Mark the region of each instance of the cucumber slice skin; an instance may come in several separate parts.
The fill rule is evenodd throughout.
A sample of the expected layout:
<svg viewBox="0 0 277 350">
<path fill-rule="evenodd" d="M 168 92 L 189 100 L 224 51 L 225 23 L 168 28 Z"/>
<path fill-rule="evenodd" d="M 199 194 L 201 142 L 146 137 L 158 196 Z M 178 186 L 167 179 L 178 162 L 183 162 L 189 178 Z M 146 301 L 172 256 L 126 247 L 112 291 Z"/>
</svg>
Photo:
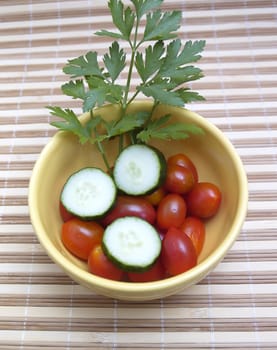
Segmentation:
<svg viewBox="0 0 277 350">
<path fill-rule="evenodd" d="M 146 195 L 152 193 L 164 183 L 166 176 L 167 166 L 167 162 L 165 157 L 162 152 L 154 147 L 148 145 L 140 144 L 134 144 L 126 147 L 121 153 L 118 157 L 115 162 L 114 168 L 113 175 L 114 180 L 117 187 L 120 192 L 130 195 Z M 150 169 L 147 165 L 147 161 L 143 164 L 136 165 L 136 155 L 138 159 L 139 152 L 142 157 L 144 152 L 148 153 L 147 157 L 153 157 L 153 163 L 157 164 L 157 168 L 152 170 L 156 172 L 155 178 L 152 179 L 152 183 L 145 187 L 141 189 L 139 185 L 137 186 L 135 182 L 132 186 L 132 179 L 136 177 L 136 172 L 142 171 L 146 172 Z M 130 173 L 127 177 L 127 179 L 125 174 L 129 171 L 123 168 L 124 162 L 123 156 L 126 158 L 127 151 L 130 154 L 134 152 L 134 157 L 130 157 L 130 161 L 128 167 L 134 167 L 134 170 L 130 169 Z M 140 170 L 140 165 L 141 165 L 145 168 Z M 122 179 L 125 175 L 125 180 L 123 183 Z M 150 173 L 150 176 L 154 177 L 154 175 Z M 131 184 L 132 188 L 129 188 Z M 151 173 L 151 166 L 150 171 Z"/>
<path fill-rule="evenodd" d="M 63 205 L 68 212 L 79 218 L 83 220 L 89 220 L 100 219 L 107 214 L 108 211 L 111 210 L 115 203 L 117 194 L 117 189 L 115 184 L 111 176 L 104 172 L 102 169 L 94 167 L 86 167 L 77 171 L 70 175 L 65 183 L 61 192 L 60 199 Z M 95 207 L 93 203 L 91 210 L 91 214 L 87 211 L 82 212 L 82 205 L 80 204 L 77 209 L 69 203 L 68 199 L 69 195 L 66 191 L 68 191 L 68 187 L 71 186 L 71 181 L 76 179 L 77 176 L 82 176 L 86 173 L 90 175 L 96 174 L 98 178 L 102 176 L 106 185 L 110 187 L 111 192 L 109 194 L 110 197 L 106 205 L 103 205 L 101 210 L 99 212 L 99 203 L 97 199 L 95 199 Z M 97 183 L 90 182 L 92 186 L 97 185 Z M 71 193 L 74 197 L 74 189 L 73 187 Z M 85 182 L 89 185 L 88 181 Z"/>
<path fill-rule="evenodd" d="M 104 253 L 110 261 L 114 263 L 119 268 L 126 272 L 143 272 L 149 270 L 155 263 L 158 259 L 161 253 L 162 243 L 159 235 L 155 228 L 143 219 L 136 217 L 128 216 L 121 218 L 117 219 L 112 223 L 105 229 L 102 241 L 102 248 Z M 122 253 L 120 256 L 114 252 L 114 247 L 111 243 L 111 239 L 116 239 L 117 244 L 123 231 L 118 231 L 114 228 L 117 226 L 120 228 L 124 225 L 129 228 L 133 228 L 140 224 L 148 230 L 146 237 L 148 234 L 152 235 L 150 240 L 150 244 L 154 244 L 152 251 L 153 254 L 147 261 L 135 263 L 126 261 L 126 256 L 128 260 L 128 254 L 124 253 L 124 248 L 122 249 Z M 145 245 L 144 245 L 140 252 L 141 254 L 145 253 L 145 249 L 148 243 L 145 238 Z M 137 244 L 136 240 L 132 241 L 132 237 L 128 237 L 131 239 L 131 243 Z M 129 251 L 133 258 L 134 256 L 134 252 Z M 139 260 L 140 256 L 136 259 Z M 139 254 L 138 251 L 135 253 Z M 126 243 L 126 239 L 124 243 L 122 244 Z"/>
</svg>

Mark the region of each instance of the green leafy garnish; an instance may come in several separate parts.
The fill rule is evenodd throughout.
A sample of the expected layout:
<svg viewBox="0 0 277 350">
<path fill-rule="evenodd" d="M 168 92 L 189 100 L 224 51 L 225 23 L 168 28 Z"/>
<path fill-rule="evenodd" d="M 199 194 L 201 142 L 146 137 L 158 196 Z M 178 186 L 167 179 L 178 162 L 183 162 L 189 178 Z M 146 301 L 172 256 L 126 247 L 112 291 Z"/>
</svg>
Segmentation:
<svg viewBox="0 0 277 350">
<path fill-rule="evenodd" d="M 137 128 L 141 128 L 144 124 L 149 115 L 148 114 L 148 113 L 141 112 L 133 115 L 129 115 L 127 114 L 124 118 L 117 121 L 116 120 L 109 122 L 103 121 L 107 133 L 106 136 L 107 138 L 111 138 L 128 132 L 133 130 Z"/>
<path fill-rule="evenodd" d="M 193 124 L 177 123 L 168 123 L 171 116 L 170 115 L 166 115 L 157 119 L 152 121 L 146 126 L 144 130 L 140 131 L 137 135 L 137 137 L 141 142 L 146 143 L 152 138 L 157 138 L 165 140 L 169 140 L 173 139 L 175 140 L 187 138 L 191 134 L 199 134 L 203 133 L 202 129 L 197 126 Z"/>
<path fill-rule="evenodd" d="M 95 118 L 91 119 L 84 125 L 82 125 L 75 113 L 69 109 L 63 109 L 59 107 L 47 107 L 51 110 L 51 114 L 59 117 L 65 120 L 64 121 L 56 122 L 52 122 L 51 124 L 56 127 L 62 130 L 69 131 L 78 136 L 82 144 L 90 140 L 91 142 L 91 136 L 92 130 L 94 130 L 101 121 L 101 118 Z"/>
<path fill-rule="evenodd" d="M 68 63 L 63 69 L 64 73 L 71 75 L 72 78 L 80 77 L 89 75 L 98 76 L 102 77 L 102 72 L 99 66 L 96 52 L 89 52 L 85 55 L 68 61 Z"/>
<path fill-rule="evenodd" d="M 119 44 L 115 41 L 109 49 L 109 54 L 105 54 L 103 60 L 112 81 L 113 82 L 117 79 L 120 73 L 121 73 L 125 66 L 126 58 L 126 53 L 124 53 L 123 49 L 120 49 Z M 118 63 L 115 66 L 114 62 Z"/>
<path fill-rule="evenodd" d="M 159 10 L 157 10 L 152 13 L 147 13 L 146 23 L 143 40 L 145 41 L 160 40 L 167 40 L 176 37 L 175 31 L 180 27 L 181 16 L 181 12 L 179 11 L 167 12 L 163 13 Z"/>
<path fill-rule="evenodd" d="M 48 107 L 52 114 L 63 120 L 50 123 L 59 129 L 72 132 L 79 138 L 81 143 L 89 142 L 97 144 L 107 166 L 108 166 L 102 141 L 119 136 L 119 153 L 124 146 L 123 135 L 129 135 L 131 142 L 136 143 L 148 143 L 153 137 L 167 140 L 187 138 L 191 134 L 201 134 L 202 130 L 195 125 L 180 123 L 170 123 L 171 115 L 164 115 L 157 119 L 153 118 L 155 108 L 160 104 L 164 104 L 181 107 L 190 102 L 205 100 L 198 92 L 193 91 L 184 84 L 203 78 L 202 70 L 192 64 L 198 61 L 205 46 L 205 40 L 188 41 L 183 45 L 177 34 L 181 21 L 181 11 L 162 12 L 160 8 L 164 0 L 130 0 L 130 6 L 125 5 L 122 0 L 109 0 L 108 4 L 115 29 L 114 31 L 103 30 L 97 31 L 96 35 L 109 37 L 114 40 L 106 53 L 100 58 L 97 52 L 91 51 L 82 56 L 69 60 L 63 69 L 64 73 L 70 76 L 69 82 L 61 86 L 63 93 L 71 97 L 82 101 L 83 112 L 91 112 L 88 122 L 82 124 L 75 113 L 71 110 L 58 107 Z M 128 114 L 127 109 L 140 93 L 154 100 L 151 113 Z M 110 103 L 120 105 L 120 119 L 107 122 L 100 116 L 93 113 L 94 108 Z M 141 81 L 135 88 L 135 92 L 131 87 L 131 82 L 135 70 Z M 126 41 L 130 49 L 130 62 L 127 67 L 127 52 L 120 45 L 120 41 Z M 124 84 L 118 82 L 122 77 L 123 70 L 127 68 L 127 78 Z M 145 23 L 143 32 L 139 34 L 138 30 L 143 20 Z"/>
</svg>

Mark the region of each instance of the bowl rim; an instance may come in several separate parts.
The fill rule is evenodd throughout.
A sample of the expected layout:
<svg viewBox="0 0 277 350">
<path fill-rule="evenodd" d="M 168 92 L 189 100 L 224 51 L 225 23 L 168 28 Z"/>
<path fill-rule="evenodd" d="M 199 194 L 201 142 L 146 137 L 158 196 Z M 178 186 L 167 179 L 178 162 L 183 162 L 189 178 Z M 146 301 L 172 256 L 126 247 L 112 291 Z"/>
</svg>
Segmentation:
<svg viewBox="0 0 277 350">
<path fill-rule="evenodd" d="M 131 294 L 146 293 L 153 293 L 161 291 L 161 289 L 176 289 L 181 288 L 184 283 L 193 284 L 197 283 L 196 279 L 201 280 L 222 260 L 237 238 L 246 216 L 248 203 L 248 182 L 246 173 L 242 162 L 233 145 L 220 129 L 205 118 L 195 112 L 181 107 L 177 107 L 179 111 L 184 110 L 201 125 L 205 124 L 205 128 L 215 135 L 228 153 L 233 162 L 237 174 L 241 174 L 238 177 L 238 188 L 239 196 L 237 204 L 237 211 L 228 235 L 214 251 L 206 258 L 191 269 L 181 274 L 161 280 L 152 282 L 135 282 L 115 281 L 103 278 L 92 274 L 79 267 L 65 257 L 54 245 L 47 235 L 36 213 L 37 203 L 37 198 L 36 194 L 38 189 L 37 179 L 40 172 L 40 164 L 45 161 L 44 156 L 50 153 L 50 150 L 54 148 L 59 140 L 66 132 L 62 131 L 57 132 L 44 147 L 35 163 L 31 176 L 29 184 L 28 203 L 31 222 L 37 237 L 40 243 L 44 248 L 51 259 L 74 279 L 81 280 L 88 284 L 92 285 L 98 289 L 108 290 L 113 293 L 127 293 Z M 147 100 L 140 100 L 133 102 L 136 106 L 150 106 L 153 104 Z M 82 114 L 79 118 L 83 118 L 86 114 Z M 113 105 L 108 105 L 103 107 L 108 108 Z"/>
</svg>

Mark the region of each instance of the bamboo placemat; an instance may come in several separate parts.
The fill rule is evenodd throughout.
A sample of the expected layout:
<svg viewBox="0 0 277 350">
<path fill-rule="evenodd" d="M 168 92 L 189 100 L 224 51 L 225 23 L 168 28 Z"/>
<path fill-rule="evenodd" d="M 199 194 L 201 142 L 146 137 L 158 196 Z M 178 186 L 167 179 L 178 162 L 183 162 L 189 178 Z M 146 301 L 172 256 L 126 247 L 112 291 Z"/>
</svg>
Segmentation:
<svg viewBox="0 0 277 350">
<path fill-rule="evenodd" d="M 106 1 L 98 0 L 66 1 L 44 0 L 0 0 L 0 7 L 0 110 L 0 223 L 0 349 L 211 349 L 277 349 L 277 217 L 277 94 L 276 90 L 277 72 L 277 1 L 273 0 L 198 0 L 165 0 L 164 9 L 181 9 L 183 13 L 180 35 L 182 39 L 206 39 L 207 46 L 200 64 L 206 77 L 193 85 L 208 101 L 188 106 L 218 126 L 230 139 L 244 163 L 249 181 L 249 212 L 238 239 L 224 260 L 213 272 L 197 285 L 169 298 L 140 304 L 112 300 L 96 295 L 72 282 L 46 255 L 40 246 L 31 226 L 27 206 L 28 183 L 34 163 L 43 147 L 55 131 L 49 127 L 50 116 L 44 106 L 50 104 L 79 108 L 78 104 L 62 95 L 59 88 L 66 78 L 60 70 L 67 60 L 91 50 L 104 51 L 108 44 L 107 40 L 91 35 L 98 29 L 112 27 Z"/>
</svg>

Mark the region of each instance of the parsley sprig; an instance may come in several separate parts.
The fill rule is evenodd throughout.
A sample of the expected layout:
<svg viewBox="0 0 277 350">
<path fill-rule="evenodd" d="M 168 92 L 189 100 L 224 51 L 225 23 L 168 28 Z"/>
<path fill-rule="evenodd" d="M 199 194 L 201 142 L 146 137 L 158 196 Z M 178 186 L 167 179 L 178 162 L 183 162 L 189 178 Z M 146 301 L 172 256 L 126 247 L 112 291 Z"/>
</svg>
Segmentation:
<svg viewBox="0 0 277 350">
<path fill-rule="evenodd" d="M 91 51 L 82 56 L 69 60 L 63 69 L 64 73 L 70 76 L 70 80 L 61 87 L 63 93 L 73 98 L 82 100 L 82 107 L 84 112 L 90 112 L 90 118 L 86 123 L 82 124 L 73 110 L 56 107 L 48 107 L 53 115 L 60 117 L 63 120 L 50 123 L 59 129 L 69 131 L 75 134 L 82 144 L 86 142 L 96 143 L 108 169 L 109 167 L 102 141 L 119 136 L 119 152 L 123 147 L 123 135 L 128 134 L 132 143 L 147 143 L 151 138 L 170 139 L 183 139 L 192 134 L 202 133 L 201 129 L 195 125 L 180 123 L 170 124 L 170 115 L 163 116 L 158 119 L 153 118 L 154 109 L 160 104 L 164 104 L 181 107 L 190 102 L 205 100 L 202 96 L 189 88 L 185 84 L 203 77 L 203 72 L 192 64 L 200 59 L 205 45 L 205 40 L 188 41 L 183 45 L 177 34 L 181 21 L 181 11 L 162 12 L 160 8 L 164 0 L 130 0 L 130 6 L 126 6 L 121 0 L 109 0 L 108 4 L 116 31 L 100 30 L 94 34 L 115 39 L 103 57 L 99 57 L 97 52 Z M 153 107 L 150 113 L 143 112 L 131 115 L 127 113 L 127 108 L 140 93 L 153 99 Z M 121 114 L 118 120 L 107 122 L 100 116 L 94 113 L 95 107 L 100 107 L 107 103 L 118 104 L 121 110 Z M 130 47 L 131 55 L 129 65 L 127 65 L 127 52 L 120 47 L 120 41 L 126 41 Z M 133 93 L 131 86 L 134 69 L 140 78 L 140 82 Z M 127 73 L 127 81 L 123 84 L 117 83 L 127 66 Z M 142 22 L 145 21 L 143 33 L 138 33 Z M 98 133 L 100 125 L 104 132 Z"/>
</svg>

